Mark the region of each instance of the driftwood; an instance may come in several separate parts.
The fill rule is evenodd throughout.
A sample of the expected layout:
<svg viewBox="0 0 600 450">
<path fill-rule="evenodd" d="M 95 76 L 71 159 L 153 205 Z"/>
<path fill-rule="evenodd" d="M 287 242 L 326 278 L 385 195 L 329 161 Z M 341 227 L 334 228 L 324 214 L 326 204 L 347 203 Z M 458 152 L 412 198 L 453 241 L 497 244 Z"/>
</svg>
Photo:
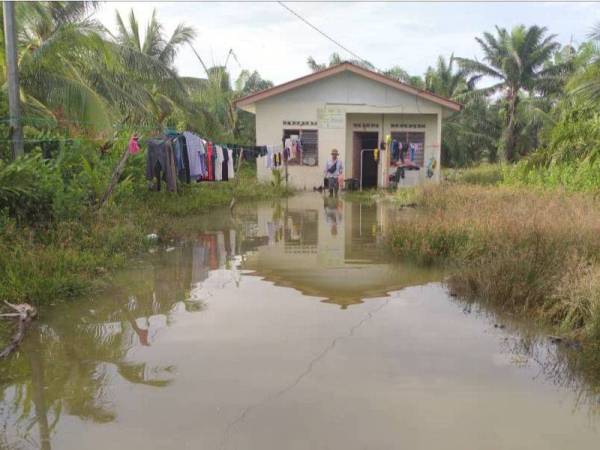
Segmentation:
<svg viewBox="0 0 600 450">
<path fill-rule="evenodd" d="M 7 305 L 17 312 L 12 313 L 0 314 L 0 317 L 11 318 L 16 319 L 17 323 L 15 332 L 12 337 L 8 345 L 0 353 L 0 359 L 6 357 L 16 350 L 16 349 L 24 338 L 26 330 L 31 323 L 33 319 L 37 317 L 37 312 L 36 308 L 28 304 L 20 304 L 14 305 L 5 301 L 6 305 Z"/>
</svg>

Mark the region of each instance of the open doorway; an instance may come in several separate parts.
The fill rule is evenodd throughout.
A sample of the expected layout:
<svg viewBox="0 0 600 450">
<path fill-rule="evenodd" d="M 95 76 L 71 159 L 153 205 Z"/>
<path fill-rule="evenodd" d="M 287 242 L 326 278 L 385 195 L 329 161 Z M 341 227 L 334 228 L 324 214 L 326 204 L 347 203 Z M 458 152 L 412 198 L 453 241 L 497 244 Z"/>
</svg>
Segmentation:
<svg viewBox="0 0 600 450">
<path fill-rule="evenodd" d="M 378 132 L 354 132 L 353 141 L 353 178 L 359 180 L 360 184 L 363 189 L 373 188 L 377 187 L 377 179 L 378 165 L 373 150 L 378 148 Z"/>
</svg>

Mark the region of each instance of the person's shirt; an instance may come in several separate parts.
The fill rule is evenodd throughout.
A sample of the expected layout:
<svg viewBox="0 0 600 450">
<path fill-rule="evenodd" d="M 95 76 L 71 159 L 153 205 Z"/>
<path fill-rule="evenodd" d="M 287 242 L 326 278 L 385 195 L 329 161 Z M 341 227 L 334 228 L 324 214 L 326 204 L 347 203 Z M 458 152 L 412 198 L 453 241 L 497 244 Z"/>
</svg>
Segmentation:
<svg viewBox="0 0 600 450">
<path fill-rule="evenodd" d="M 331 159 L 331 160 L 327 161 L 325 169 L 325 176 L 328 177 L 332 178 L 336 178 L 341 175 L 342 175 L 343 171 L 343 165 L 340 159 L 335 160 Z M 330 169 L 335 165 L 336 165 L 334 172 L 330 172 Z"/>
</svg>

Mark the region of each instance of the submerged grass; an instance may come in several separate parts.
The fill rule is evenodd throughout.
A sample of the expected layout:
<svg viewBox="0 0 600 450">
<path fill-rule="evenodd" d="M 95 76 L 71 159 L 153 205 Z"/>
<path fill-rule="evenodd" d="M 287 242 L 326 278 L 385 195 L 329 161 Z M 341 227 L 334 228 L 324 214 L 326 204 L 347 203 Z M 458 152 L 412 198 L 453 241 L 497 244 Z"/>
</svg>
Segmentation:
<svg viewBox="0 0 600 450">
<path fill-rule="evenodd" d="M 452 275 L 447 282 L 455 293 L 468 299 L 476 299 L 547 324 L 560 333 L 600 342 L 600 209 L 592 196 L 559 192 L 531 192 L 520 188 L 475 186 L 462 184 L 447 184 L 419 189 L 414 196 L 419 207 L 415 213 L 399 219 L 391 236 L 391 244 L 394 254 L 416 258 L 424 263 L 445 263 L 450 267 Z"/>
</svg>

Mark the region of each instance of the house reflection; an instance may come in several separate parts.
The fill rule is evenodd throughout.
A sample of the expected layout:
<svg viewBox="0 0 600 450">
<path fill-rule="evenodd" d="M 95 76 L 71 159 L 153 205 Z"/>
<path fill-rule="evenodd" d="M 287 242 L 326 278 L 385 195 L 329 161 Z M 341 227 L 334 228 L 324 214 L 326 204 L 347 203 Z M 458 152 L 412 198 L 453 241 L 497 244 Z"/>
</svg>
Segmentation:
<svg viewBox="0 0 600 450">
<path fill-rule="evenodd" d="M 430 270 L 424 270 L 408 264 L 390 264 L 386 259 L 384 233 L 394 209 L 382 204 L 364 205 L 346 202 L 340 199 L 323 197 L 317 194 L 304 194 L 290 198 L 274 206 L 259 206 L 256 211 L 256 227 L 250 237 L 256 245 L 256 251 L 246 254 L 242 268 L 253 271 L 278 285 L 295 288 L 307 295 L 324 298 L 323 302 L 337 304 L 343 308 L 360 303 L 366 298 L 380 297 L 400 288 L 436 280 L 440 275 Z"/>
</svg>

